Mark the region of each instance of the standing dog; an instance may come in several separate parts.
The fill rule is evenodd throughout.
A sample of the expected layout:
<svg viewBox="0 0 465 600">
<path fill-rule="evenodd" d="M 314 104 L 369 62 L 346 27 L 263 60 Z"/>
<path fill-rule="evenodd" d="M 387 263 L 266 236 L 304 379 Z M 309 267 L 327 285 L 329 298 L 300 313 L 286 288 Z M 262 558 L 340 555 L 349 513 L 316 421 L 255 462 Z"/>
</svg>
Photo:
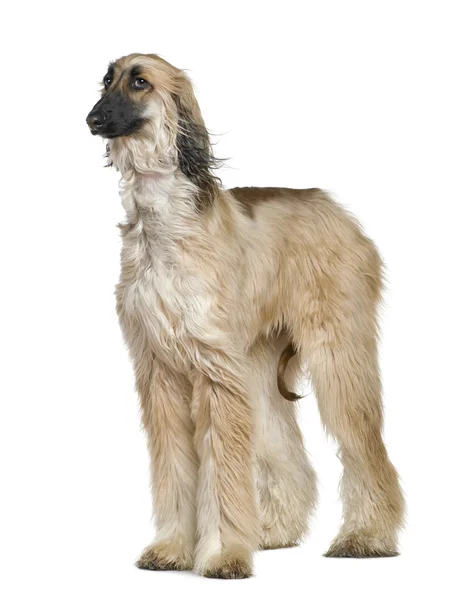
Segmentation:
<svg viewBox="0 0 465 600">
<path fill-rule="evenodd" d="M 293 388 L 302 369 L 311 376 L 324 427 L 338 441 L 343 468 L 342 495 L 345 522 L 326 555 L 337 557 L 391 556 L 397 554 L 397 532 L 402 523 L 403 499 L 397 476 L 383 444 L 381 388 L 377 356 L 377 310 L 382 288 L 382 264 L 377 251 L 355 220 L 319 189 L 251 188 L 223 189 L 211 172 L 215 165 L 208 134 L 187 75 L 156 55 L 131 54 L 111 64 L 104 78 L 102 96 L 86 119 L 92 133 L 108 139 L 108 159 L 122 174 L 121 198 L 127 215 L 122 231 L 121 278 L 116 290 L 118 316 L 132 358 L 150 454 L 157 537 L 138 560 L 138 567 L 152 569 L 190 569 L 209 577 L 234 578 L 250 576 L 255 549 L 294 546 L 304 536 L 316 499 L 315 474 L 309 462 L 296 420 Z"/>
</svg>

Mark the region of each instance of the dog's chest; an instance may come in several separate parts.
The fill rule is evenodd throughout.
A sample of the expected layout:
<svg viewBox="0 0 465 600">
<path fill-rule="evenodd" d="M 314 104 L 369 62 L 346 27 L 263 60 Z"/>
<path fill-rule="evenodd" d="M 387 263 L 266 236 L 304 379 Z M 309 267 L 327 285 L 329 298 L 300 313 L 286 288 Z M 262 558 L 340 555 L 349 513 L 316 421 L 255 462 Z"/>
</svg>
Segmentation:
<svg viewBox="0 0 465 600">
<path fill-rule="evenodd" d="M 118 311 L 125 338 L 129 345 L 143 343 L 148 344 L 156 354 L 165 356 L 167 360 L 182 360 L 188 355 L 191 339 L 208 330 L 213 296 L 201 274 L 183 257 L 176 244 L 164 243 L 162 238 L 149 242 L 141 230 L 139 235 L 133 231 L 124 237 L 121 261 L 121 278 L 116 290 Z"/>
</svg>

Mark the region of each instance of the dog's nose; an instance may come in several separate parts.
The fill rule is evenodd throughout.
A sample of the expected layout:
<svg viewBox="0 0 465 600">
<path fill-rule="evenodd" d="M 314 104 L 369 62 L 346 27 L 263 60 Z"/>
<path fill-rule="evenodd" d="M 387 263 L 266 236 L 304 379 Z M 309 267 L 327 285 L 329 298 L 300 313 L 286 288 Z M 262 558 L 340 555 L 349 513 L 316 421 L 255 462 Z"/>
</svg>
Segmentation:
<svg viewBox="0 0 465 600">
<path fill-rule="evenodd" d="M 103 113 L 99 112 L 92 112 L 88 115 L 87 120 L 87 122 L 88 126 L 92 129 L 97 129 L 101 128 L 105 120 L 105 116 Z"/>
</svg>

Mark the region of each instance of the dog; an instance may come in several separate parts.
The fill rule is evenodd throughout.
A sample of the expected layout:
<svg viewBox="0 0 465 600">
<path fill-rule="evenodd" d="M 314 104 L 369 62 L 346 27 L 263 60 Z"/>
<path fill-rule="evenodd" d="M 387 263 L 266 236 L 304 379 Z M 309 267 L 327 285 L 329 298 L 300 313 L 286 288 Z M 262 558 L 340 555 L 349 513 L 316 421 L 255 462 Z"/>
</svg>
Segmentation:
<svg viewBox="0 0 465 600">
<path fill-rule="evenodd" d="M 342 481 L 343 523 L 325 556 L 334 557 L 396 556 L 398 532 L 403 523 L 404 501 L 397 474 L 383 445 L 381 387 L 377 355 L 377 313 L 382 294 L 383 266 L 377 249 L 354 218 L 321 189 L 253 188 L 224 189 L 213 171 L 218 165 L 189 77 L 157 55 L 131 54 L 111 63 L 103 80 L 102 96 L 86 118 L 91 132 L 107 140 L 107 161 L 121 172 L 121 200 L 127 216 L 122 228 L 121 277 L 116 289 L 118 319 L 132 360 L 150 457 L 156 537 L 136 562 L 139 568 L 155 570 L 191 570 L 210 578 L 243 578 L 251 575 L 255 550 L 296 546 L 305 535 L 317 498 L 315 473 L 309 461 L 296 418 L 297 385 L 303 376 L 310 377 L 325 430 L 338 442 L 343 471 Z"/>
</svg>

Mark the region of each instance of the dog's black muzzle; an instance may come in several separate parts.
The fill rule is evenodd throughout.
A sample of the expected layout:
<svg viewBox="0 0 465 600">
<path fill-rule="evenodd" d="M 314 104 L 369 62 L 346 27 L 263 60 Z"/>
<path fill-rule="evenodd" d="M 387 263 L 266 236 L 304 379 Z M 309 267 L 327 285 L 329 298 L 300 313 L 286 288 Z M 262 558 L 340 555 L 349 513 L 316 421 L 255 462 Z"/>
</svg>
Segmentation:
<svg viewBox="0 0 465 600">
<path fill-rule="evenodd" d="M 140 109 L 131 102 L 125 95 L 120 92 L 114 92 L 102 97 L 93 108 L 88 115 L 86 121 L 93 135 L 99 135 L 105 138 L 114 138 L 131 134 L 138 130 L 142 125 L 144 121 L 140 114 Z"/>
</svg>

